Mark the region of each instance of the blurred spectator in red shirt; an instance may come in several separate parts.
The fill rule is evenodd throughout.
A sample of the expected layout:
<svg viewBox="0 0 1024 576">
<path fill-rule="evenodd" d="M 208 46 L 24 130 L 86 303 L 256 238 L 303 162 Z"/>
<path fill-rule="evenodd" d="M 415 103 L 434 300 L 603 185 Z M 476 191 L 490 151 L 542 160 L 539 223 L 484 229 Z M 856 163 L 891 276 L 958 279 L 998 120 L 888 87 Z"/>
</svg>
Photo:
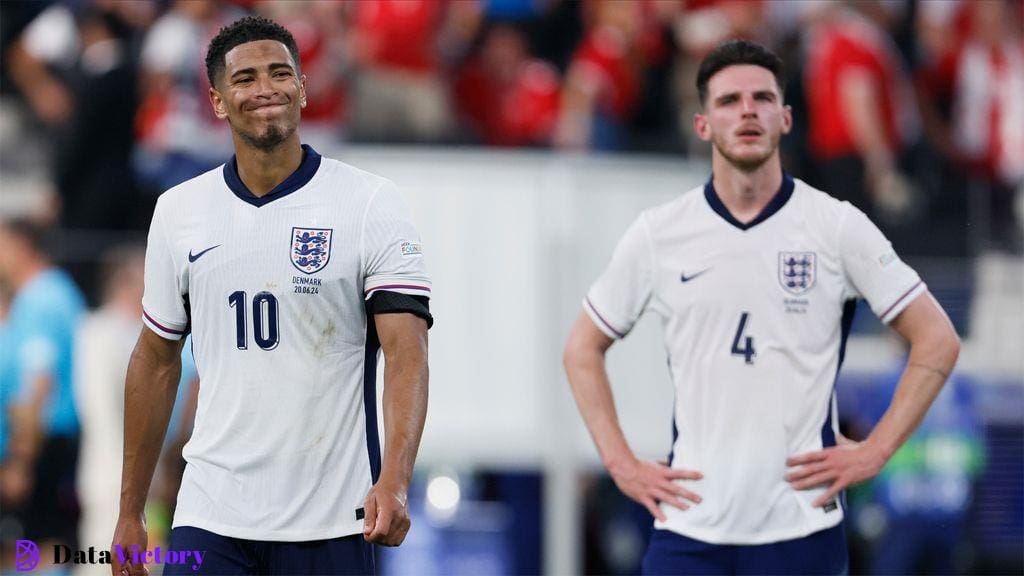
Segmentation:
<svg viewBox="0 0 1024 576">
<path fill-rule="evenodd" d="M 302 140 L 317 149 L 330 150 L 340 143 L 348 117 L 348 98 L 345 76 L 351 70 L 352 60 L 346 39 L 349 25 L 345 6 L 339 2 L 280 0 L 262 0 L 253 4 L 254 11 L 279 23 L 291 32 L 299 49 L 302 72 L 306 77 L 307 104 L 302 113 Z"/>
<path fill-rule="evenodd" d="M 490 145 L 505 146 L 545 145 L 549 143 L 557 119 L 560 87 L 557 70 L 551 64 L 530 56 L 526 38 L 521 30 L 514 25 L 498 23 L 486 30 L 478 54 L 469 60 L 460 72 L 455 85 L 456 100 L 460 114 L 467 122 L 476 140 Z"/>
<path fill-rule="evenodd" d="M 454 123 L 444 68 L 465 51 L 475 34 L 481 19 L 481 9 L 477 2 L 425 0 L 381 0 L 376 2 L 353 2 L 354 26 L 351 39 L 358 67 L 353 104 L 352 129 L 354 139 L 365 141 L 414 142 L 443 140 L 449 137 Z"/>
<path fill-rule="evenodd" d="M 682 57 L 679 67 L 679 119 L 682 137 L 689 152 L 710 156 L 710 147 L 698 137 L 691 128 L 692 117 L 702 109 L 696 87 L 696 79 L 699 63 L 708 52 L 720 43 L 732 39 L 748 39 L 771 47 L 777 38 L 773 31 L 766 24 L 767 16 L 766 3 L 761 0 L 680 0 L 677 4 L 681 7 L 674 21 L 674 35 Z"/>
<path fill-rule="evenodd" d="M 939 97 L 952 97 L 953 115 L 949 128 L 952 132 L 955 156 L 967 163 L 975 173 L 1009 186 L 1018 185 L 1024 177 L 1024 39 L 1021 34 L 1019 14 L 1011 13 L 1011 4 L 1003 0 L 964 4 L 963 9 L 969 17 L 970 26 L 968 35 L 940 59 L 924 76 L 925 86 Z"/>
<path fill-rule="evenodd" d="M 215 166 L 229 157 L 232 151 L 228 125 L 216 119 L 209 103 L 209 84 L 205 69 L 205 47 L 223 25 L 227 25 L 243 14 L 239 9 L 208 0 L 175 0 L 170 9 L 160 17 L 150 29 L 143 42 L 140 63 L 142 100 L 136 115 L 136 147 L 135 167 L 143 181 L 157 194 Z"/>
<path fill-rule="evenodd" d="M 930 22 L 933 28 L 946 31 L 933 36 L 947 38 L 946 42 L 933 45 L 936 50 L 946 49 L 934 54 L 933 63 L 920 77 L 924 115 L 931 135 L 941 151 L 957 165 L 966 168 L 973 181 L 972 202 L 980 207 L 971 213 L 982 236 L 979 240 L 988 246 L 1020 254 L 1024 250 L 1019 213 L 1015 203 L 1024 185 L 1024 43 L 1020 2 L 994 0 L 989 2 L 966 2 L 956 5 L 954 11 L 944 13 L 944 23 Z M 949 110 L 944 115 L 939 102 L 947 102 Z"/>
<path fill-rule="evenodd" d="M 812 24 L 805 36 L 806 60 L 804 78 L 809 116 L 808 136 L 811 155 L 816 165 L 819 185 L 840 199 L 849 201 L 864 211 L 891 222 L 906 214 L 911 205 L 912 197 L 909 182 L 898 170 L 901 157 L 918 135 L 918 123 L 910 86 L 894 43 L 880 26 L 846 5 L 841 4 L 809 3 L 805 12 Z"/>
<path fill-rule="evenodd" d="M 615 150 L 623 148 L 626 143 L 627 129 L 641 99 L 645 69 L 663 48 L 659 24 L 653 20 L 649 2 L 620 2 L 613 0 L 592 0 L 581 5 L 585 27 L 584 39 L 577 48 L 567 71 L 561 97 L 561 109 L 554 143 L 561 148 L 578 149 Z"/>
<path fill-rule="evenodd" d="M 682 0 L 683 11 L 677 25 L 677 32 L 684 50 L 698 60 L 717 45 L 727 40 L 741 38 L 770 44 L 772 32 L 764 26 L 765 4 L 762 0 Z"/>
<path fill-rule="evenodd" d="M 991 219 L 991 241 L 1018 254 L 1021 250 L 1020 224 L 1015 214 L 1014 199 L 1024 184 L 1024 39 L 1020 3 L 1003 0 L 959 3 L 956 13 L 947 14 L 948 31 L 944 36 L 950 39 L 944 53 L 936 54 L 932 64 L 919 77 L 922 106 L 930 135 L 944 154 L 966 169 L 974 180 L 986 204 L 984 212 L 972 216 Z M 949 114 L 943 114 L 935 104 L 949 102 Z"/>
</svg>

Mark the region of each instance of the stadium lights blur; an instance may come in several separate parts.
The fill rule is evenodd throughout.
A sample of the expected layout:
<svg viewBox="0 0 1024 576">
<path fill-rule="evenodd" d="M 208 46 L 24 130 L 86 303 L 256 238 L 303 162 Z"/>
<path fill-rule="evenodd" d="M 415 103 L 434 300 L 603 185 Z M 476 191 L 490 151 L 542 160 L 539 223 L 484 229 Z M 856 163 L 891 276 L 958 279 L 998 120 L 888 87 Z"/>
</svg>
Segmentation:
<svg viewBox="0 0 1024 576">
<path fill-rule="evenodd" d="M 446 471 L 433 474 L 428 481 L 426 489 L 426 499 L 427 503 L 426 510 L 431 519 L 438 523 L 446 523 L 454 517 L 458 509 L 461 498 L 461 490 L 457 475 L 453 472 Z"/>
</svg>

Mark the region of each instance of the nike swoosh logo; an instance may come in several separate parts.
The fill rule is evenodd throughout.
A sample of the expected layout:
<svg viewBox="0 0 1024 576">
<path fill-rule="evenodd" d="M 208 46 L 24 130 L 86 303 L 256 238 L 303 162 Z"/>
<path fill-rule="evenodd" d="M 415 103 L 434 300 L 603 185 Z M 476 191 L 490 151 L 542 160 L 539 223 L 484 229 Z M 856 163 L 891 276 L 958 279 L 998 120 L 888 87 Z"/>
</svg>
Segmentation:
<svg viewBox="0 0 1024 576">
<path fill-rule="evenodd" d="M 694 274 L 687 276 L 685 273 L 681 274 L 680 280 L 685 283 L 701 275 L 710 270 L 710 268 L 703 270 Z"/>
<path fill-rule="evenodd" d="M 206 253 L 221 245 L 215 245 L 199 252 L 193 255 L 190 249 L 188 256 L 189 263 L 193 263 Z"/>
</svg>

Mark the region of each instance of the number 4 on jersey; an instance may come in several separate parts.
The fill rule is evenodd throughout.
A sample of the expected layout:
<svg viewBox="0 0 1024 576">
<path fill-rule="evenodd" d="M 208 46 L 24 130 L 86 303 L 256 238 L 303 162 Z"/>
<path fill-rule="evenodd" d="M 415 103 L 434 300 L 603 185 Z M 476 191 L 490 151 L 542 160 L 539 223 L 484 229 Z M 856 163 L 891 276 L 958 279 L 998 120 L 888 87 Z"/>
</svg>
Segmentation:
<svg viewBox="0 0 1024 576">
<path fill-rule="evenodd" d="M 749 314 L 748 312 L 742 312 L 737 330 L 732 344 L 731 351 L 732 355 L 740 355 L 744 357 L 746 364 L 753 364 L 753 359 L 756 354 L 753 342 L 753 337 L 749 336 L 743 336 Z M 744 347 L 740 349 L 740 343 L 742 339 L 744 343 Z"/>
</svg>

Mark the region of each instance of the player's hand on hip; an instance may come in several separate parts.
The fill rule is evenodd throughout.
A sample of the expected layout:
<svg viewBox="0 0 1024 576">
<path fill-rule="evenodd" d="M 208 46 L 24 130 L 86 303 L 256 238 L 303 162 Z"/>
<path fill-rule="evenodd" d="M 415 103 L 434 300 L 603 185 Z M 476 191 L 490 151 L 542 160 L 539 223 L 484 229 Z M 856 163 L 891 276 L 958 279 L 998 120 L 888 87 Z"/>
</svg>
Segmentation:
<svg viewBox="0 0 1024 576">
<path fill-rule="evenodd" d="M 886 458 L 868 442 L 855 442 L 847 440 L 847 443 L 817 451 L 790 457 L 786 461 L 787 466 L 796 468 L 784 477 L 794 489 L 803 490 L 828 486 L 828 490 L 814 501 L 813 506 L 818 507 L 823 506 L 845 488 L 872 478 L 877 475 L 885 464 Z"/>
<path fill-rule="evenodd" d="M 144 564 L 128 562 L 121 564 L 119 550 L 130 558 L 134 546 L 140 552 L 139 557 L 143 557 L 142 552 L 148 548 L 148 536 L 144 517 L 141 513 L 138 517 L 128 517 L 120 516 L 117 522 L 111 547 L 111 568 L 112 576 L 146 576 L 150 573 Z"/>
<path fill-rule="evenodd" d="M 664 521 L 668 519 L 659 506 L 659 502 L 673 506 L 681 510 L 687 510 L 691 505 L 700 503 L 702 497 L 678 484 L 677 480 L 699 480 L 704 476 L 698 471 L 669 468 L 665 463 L 637 460 L 635 459 L 622 465 L 609 466 L 609 472 L 620 490 L 635 501 L 643 505 L 657 520 Z"/>
<path fill-rule="evenodd" d="M 382 480 L 372 487 L 364 503 L 364 509 L 365 513 L 363 534 L 366 541 L 383 546 L 397 546 L 402 543 L 411 526 L 411 522 L 408 510 L 406 490 L 402 487 L 386 481 Z"/>
<path fill-rule="evenodd" d="M 840 432 L 836 432 L 836 441 L 838 446 L 845 446 L 854 445 L 858 444 L 858 442 L 845 436 Z"/>
</svg>

